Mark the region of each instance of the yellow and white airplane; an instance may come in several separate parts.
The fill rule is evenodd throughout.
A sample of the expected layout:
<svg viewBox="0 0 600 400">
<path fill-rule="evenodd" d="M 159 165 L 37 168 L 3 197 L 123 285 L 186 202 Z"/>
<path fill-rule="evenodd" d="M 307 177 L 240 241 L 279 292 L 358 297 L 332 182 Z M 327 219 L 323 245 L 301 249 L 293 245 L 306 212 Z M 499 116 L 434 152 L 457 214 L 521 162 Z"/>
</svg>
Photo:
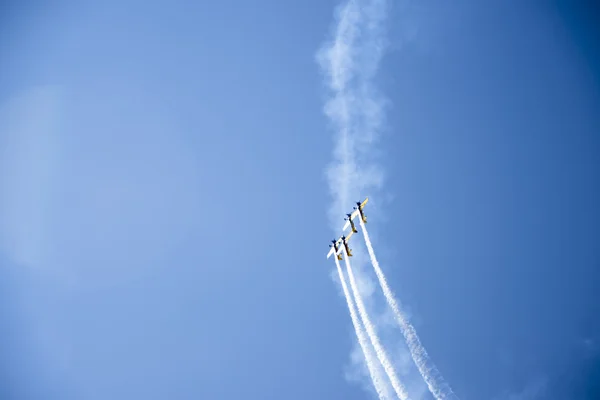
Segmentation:
<svg viewBox="0 0 600 400">
<path fill-rule="evenodd" d="M 368 196 L 362 203 L 357 201 L 356 205 L 358 206 L 354 207 L 355 212 L 354 210 L 351 214 L 347 214 L 347 218 L 346 219 L 347 221 L 343 228 L 344 232 L 351 224 L 352 228 L 352 233 L 356 232 L 356 228 L 353 219 L 360 215 L 361 218 L 363 223 L 367 223 L 367 218 L 365 214 L 363 213 L 363 209 L 367 203 L 368 201 Z"/>
<path fill-rule="evenodd" d="M 344 218 L 344 220 L 349 221 L 351 228 L 351 229 L 353 233 L 357 233 L 357 229 L 356 229 L 354 221 L 352 219 L 352 213 L 351 215 L 350 213 L 345 215 L 348 217 Z M 347 223 L 344 228 L 344 230 L 347 226 Z"/>
<path fill-rule="evenodd" d="M 337 257 L 338 260 L 342 260 L 342 255 L 339 250 L 340 250 L 339 245 L 341 241 L 341 238 L 337 240 L 332 240 L 333 245 L 329 245 L 330 248 L 332 248 L 328 254 L 327 257 L 328 258 L 333 254 L 335 253 Z"/>
<path fill-rule="evenodd" d="M 338 260 L 342 260 L 341 247 L 340 245 L 343 245 L 349 257 L 352 257 L 352 251 L 347 243 L 354 232 L 350 232 L 349 236 L 343 236 L 336 240 L 332 240 L 333 245 L 330 245 L 331 249 L 326 257 L 328 258 L 335 253 L 338 259 Z"/>
</svg>

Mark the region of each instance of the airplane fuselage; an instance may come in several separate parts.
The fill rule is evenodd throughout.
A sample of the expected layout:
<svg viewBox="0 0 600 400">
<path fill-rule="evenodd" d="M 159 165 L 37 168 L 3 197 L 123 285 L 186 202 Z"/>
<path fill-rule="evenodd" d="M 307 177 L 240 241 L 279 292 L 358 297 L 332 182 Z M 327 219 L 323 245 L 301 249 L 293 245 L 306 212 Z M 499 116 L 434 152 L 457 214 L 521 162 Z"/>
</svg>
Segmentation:
<svg viewBox="0 0 600 400">
<path fill-rule="evenodd" d="M 352 232 L 357 233 L 357 229 L 356 228 L 351 214 L 347 214 L 348 218 L 347 218 L 350 223 L 352 231 Z"/>
<path fill-rule="evenodd" d="M 357 209 L 363 222 L 363 223 L 367 223 L 367 220 L 365 215 L 363 212 L 363 208 L 367 201 L 366 199 L 365 202 L 361 203 L 359 202 L 355 203 L 357 204 L 356 210 Z"/>
<path fill-rule="evenodd" d="M 348 257 L 352 257 L 351 249 L 350 249 L 348 244 L 347 239 L 346 237 L 343 237 L 343 244 L 345 247 L 346 252 L 348 256 Z"/>
<path fill-rule="evenodd" d="M 359 207 L 359 210 L 360 216 L 364 224 L 365 223 L 367 222 L 366 217 L 363 212 L 361 207 L 360 209 Z"/>
</svg>

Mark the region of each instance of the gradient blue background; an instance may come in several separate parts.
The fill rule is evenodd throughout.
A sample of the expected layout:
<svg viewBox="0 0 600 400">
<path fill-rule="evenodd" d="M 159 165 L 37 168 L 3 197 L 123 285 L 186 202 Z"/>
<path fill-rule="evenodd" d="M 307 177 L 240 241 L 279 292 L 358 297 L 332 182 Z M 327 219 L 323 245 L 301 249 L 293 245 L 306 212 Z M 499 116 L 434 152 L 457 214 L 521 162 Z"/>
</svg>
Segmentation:
<svg viewBox="0 0 600 400">
<path fill-rule="evenodd" d="M 0 140 L 3 171 L 0 270 L 0 397 L 4 399 L 342 399 L 367 399 L 370 395 L 343 377 L 354 338 L 346 306 L 330 276 L 332 265 L 323 258 L 331 235 L 325 215 L 330 202 L 324 174 L 333 146 L 329 123 L 322 112 L 326 92 L 314 55 L 331 30 L 335 1 L 286 2 L 263 0 L 251 2 L 107 2 L 97 3 L 39 2 L 3 4 L 0 20 Z M 386 174 L 385 220 L 369 222 L 383 268 L 400 300 L 410 307 L 420 338 L 442 373 L 461 399 L 590 399 L 600 397 L 600 294 L 600 207 L 600 71 L 597 10 L 580 3 L 460 1 L 452 5 L 430 0 L 392 7 L 388 17 L 388 50 L 375 83 L 389 100 L 386 127 L 378 147 Z"/>
</svg>

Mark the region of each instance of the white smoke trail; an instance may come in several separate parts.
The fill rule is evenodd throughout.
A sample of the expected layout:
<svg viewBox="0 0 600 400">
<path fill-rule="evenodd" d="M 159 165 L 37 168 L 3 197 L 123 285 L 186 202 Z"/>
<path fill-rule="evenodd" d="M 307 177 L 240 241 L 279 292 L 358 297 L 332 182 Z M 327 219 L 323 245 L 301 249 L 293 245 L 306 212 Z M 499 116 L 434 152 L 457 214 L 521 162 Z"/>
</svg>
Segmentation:
<svg viewBox="0 0 600 400">
<path fill-rule="evenodd" d="M 439 400 L 446 399 L 458 399 L 450 387 L 445 381 L 429 357 L 425 349 L 422 345 L 415 329 L 400 309 L 393 293 L 389 287 L 386 279 L 378 263 L 366 228 L 361 218 L 359 218 L 364 238 L 371 261 L 386 299 L 394 314 L 403 335 L 406 341 L 412 357 L 420 373 L 434 397 Z"/>
<path fill-rule="evenodd" d="M 317 54 L 317 59 L 326 78 L 331 94 L 325 106 L 325 112 L 331 121 L 337 133 L 335 140 L 334 159 L 328 170 L 329 187 L 334 202 L 330 210 L 331 222 L 338 221 L 338 216 L 351 207 L 351 200 L 359 197 L 365 188 L 376 187 L 381 184 L 381 174 L 375 166 L 367 165 L 370 151 L 370 145 L 376 137 L 383 119 L 383 103 L 371 83 L 380 61 L 384 47 L 383 23 L 386 9 L 386 0 L 349 0 L 336 10 L 337 21 L 332 40 L 327 42 Z"/>
<path fill-rule="evenodd" d="M 367 312 L 358 289 L 347 253 L 346 252 L 344 258 L 346 265 L 350 283 L 350 284 L 359 313 L 371 342 L 374 348 L 378 358 L 382 365 L 398 397 L 402 400 L 405 400 L 409 397 L 403 385 L 399 381 L 394 368 L 380 342 L 379 338 Z"/>
<path fill-rule="evenodd" d="M 387 397 L 383 389 L 382 384 L 375 366 L 375 362 L 366 337 L 359 320 L 350 294 L 348 290 L 342 270 L 339 261 L 335 254 L 334 256 L 335 262 L 344 294 L 346 299 L 354 329 L 360 346 L 364 355 L 371 380 L 380 400 L 385 400 Z"/>
<path fill-rule="evenodd" d="M 336 23 L 332 36 L 317 53 L 317 58 L 330 90 L 330 95 L 324 110 L 336 131 L 334 155 L 334 159 L 328 170 L 329 189 L 333 197 L 333 203 L 329 211 L 331 225 L 337 232 L 339 217 L 351 207 L 350 199 L 358 198 L 364 189 L 381 185 L 380 173 L 375 167 L 366 165 L 370 150 L 369 144 L 374 140 L 382 122 L 382 103 L 371 83 L 373 77 L 378 67 L 383 51 L 383 40 L 382 23 L 385 16 L 386 0 L 349 0 L 336 9 Z M 371 361 L 358 337 L 373 383 L 377 387 L 385 379 L 378 368 L 374 370 L 368 365 Z M 361 327 L 358 319 L 353 325 Z"/>
</svg>

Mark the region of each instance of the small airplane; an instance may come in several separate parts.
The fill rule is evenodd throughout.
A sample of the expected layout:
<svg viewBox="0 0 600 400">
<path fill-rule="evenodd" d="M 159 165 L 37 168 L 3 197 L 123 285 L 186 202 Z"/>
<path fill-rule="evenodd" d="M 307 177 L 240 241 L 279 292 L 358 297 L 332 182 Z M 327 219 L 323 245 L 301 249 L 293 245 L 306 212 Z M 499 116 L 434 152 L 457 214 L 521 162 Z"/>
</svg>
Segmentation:
<svg viewBox="0 0 600 400">
<path fill-rule="evenodd" d="M 344 219 L 347 221 L 349 221 L 351 226 L 352 230 L 353 233 L 357 233 L 357 229 L 356 228 L 353 220 L 352 219 L 352 214 L 345 214 L 348 216 Z"/>
<path fill-rule="evenodd" d="M 367 224 L 367 218 L 365 214 L 363 213 L 363 209 L 367 203 L 368 201 L 368 196 L 362 203 L 360 202 L 356 202 L 357 206 L 352 209 L 356 210 L 352 212 L 346 220 L 349 221 L 344 225 L 343 230 L 346 230 L 351 224 L 352 226 L 352 232 L 356 232 L 353 220 L 356 216 L 360 215 L 363 223 Z"/>
<path fill-rule="evenodd" d="M 345 247 L 346 252 L 349 258 L 353 256 L 350 247 L 349 249 L 348 241 L 354 232 L 352 232 L 347 236 L 349 237 L 342 236 L 342 240 Z"/>
<path fill-rule="evenodd" d="M 342 240 L 340 239 L 336 240 L 332 240 L 333 245 L 329 245 L 329 247 L 334 248 L 329 253 L 327 257 L 328 259 L 334 250 L 338 260 L 342 260 L 342 255 L 339 251 L 338 243 Z"/>
<path fill-rule="evenodd" d="M 332 254 L 336 254 L 338 260 L 342 260 L 342 254 L 340 246 L 343 245 L 349 257 L 352 257 L 352 250 L 348 247 L 348 242 L 350 238 L 354 232 L 350 232 L 349 236 L 343 236 L 336 240 L 332 240 L 332 244 L 328 246 L 331 248 L 327 256 L 328 259 Z"/>
</svg>

